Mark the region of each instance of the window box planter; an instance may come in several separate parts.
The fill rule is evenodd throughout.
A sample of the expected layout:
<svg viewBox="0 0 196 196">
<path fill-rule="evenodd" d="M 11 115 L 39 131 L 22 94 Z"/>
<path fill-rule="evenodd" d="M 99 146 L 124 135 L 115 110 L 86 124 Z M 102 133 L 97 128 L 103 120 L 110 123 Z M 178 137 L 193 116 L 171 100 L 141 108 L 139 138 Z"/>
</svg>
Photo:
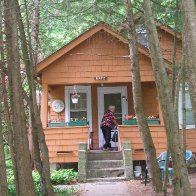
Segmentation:
<svg viewBox="0 0 196 196">
<path fill-rule="evenodd" d="M 68 126 L 87 126 L 87 121 L 70 121 L 72 122 L 68 122 Z"/>
<path fill-rule="evenodd" d="M 67 123 L 65 122 L 51 122 L 53 123 L 48 123 L 48 127 L 63 127 L 67 126 Z"/>
<path fill-rule="evenodd" d="M 137 124 L 137 120 L 135 119 L 128 119 L 130 120 L 125 120 L 123 121 L 123 125 L 136 125 Z M 160 120 L 158 119 L 148 119 L 147 122 L 149 124 L 160 124 Z"/>
<path fill-rule="evenodd" d="M 149 124 L 160 124 L 160 120 L 158 119 L 148 119 L 147 122 Z"/>
<path fill-rule="evenodd" d="M 58 122 L 48 123 L 48 127 L 59 127 L 74 126 L 87 126 L 87 121 L 72 121 L 74 122 L 70 121 L 72 122 Z"/>
<path fill-rule="evenodd" d="M 125 120 L 123 121 L 123 125 L 136 125 L 137 124 L 137 120 L 135 119 L 128 119 L 130 120 Z"/>
</svg>

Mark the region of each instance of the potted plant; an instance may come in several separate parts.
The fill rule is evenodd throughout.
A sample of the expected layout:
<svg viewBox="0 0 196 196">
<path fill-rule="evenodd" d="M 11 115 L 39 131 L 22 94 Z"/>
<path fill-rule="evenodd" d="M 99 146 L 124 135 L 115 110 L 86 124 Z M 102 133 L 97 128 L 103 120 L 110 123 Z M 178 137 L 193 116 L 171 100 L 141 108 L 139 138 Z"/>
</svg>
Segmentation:
<svg viewBox="0 0 196 196">
<path fill-rule="evenodd" d="M 78 100 L 80 96 L 81 95 L 77 94 L 76 86 L 74 86 L 73 95 L 72 93 L 71 99 L 73 104 L 77 104 L 78 102 Z"/>
<path fill-rule="evenodd" d="M 77 94 L 73 94 L 71 97 L 72 102 L 73 104 L 77 104 L 78 103 L 79 95 Z"/>
</svg>

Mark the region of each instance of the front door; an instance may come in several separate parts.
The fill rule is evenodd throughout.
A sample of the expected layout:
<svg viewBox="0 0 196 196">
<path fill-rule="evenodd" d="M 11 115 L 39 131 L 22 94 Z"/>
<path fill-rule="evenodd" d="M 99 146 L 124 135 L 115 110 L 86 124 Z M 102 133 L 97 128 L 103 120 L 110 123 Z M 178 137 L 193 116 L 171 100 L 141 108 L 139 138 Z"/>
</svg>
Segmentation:
<svg viewBox="0 0 196 196">
<path fill-rule="evenodd" d="M 104 143 L 104 140 L 102 132 L 100 128 L 101 121 L 104 114 L 107 110 L 109 105 L 113 105 L 116 107 L 115 116 L 117 120 L 118 124 L 122 124 L 122 119 L 125 114 L 127 114 L 128 107 L 127 100 L 127 87 L 125 86 L 119 86 L 117 87 L 98 87 L 98 105 L 99 123 L 98 129 L 99 131 L 99 147 L 102 147 Z M 112 147 L 115 147 L 119 144 L 112 142 L 111 143 Z"/>
</svg>

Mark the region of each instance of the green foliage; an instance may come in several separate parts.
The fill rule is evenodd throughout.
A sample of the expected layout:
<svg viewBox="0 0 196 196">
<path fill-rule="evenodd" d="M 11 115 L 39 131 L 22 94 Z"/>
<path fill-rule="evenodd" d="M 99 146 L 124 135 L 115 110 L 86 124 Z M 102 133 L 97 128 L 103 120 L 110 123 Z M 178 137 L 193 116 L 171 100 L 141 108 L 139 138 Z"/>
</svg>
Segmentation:
<svg viewBox="0 0 196 196">
<path fill-rule="evenodd" d="M 52 171 L 51 174 L 51 181 L 53 185 L 66 184 L 70 184 L 70 182 L 77 178 L 77 172 L 75 172 L 71 169 L 62 169 L 64 170 Z M 14 182 L 14 177 L 13 170 L 11 169 L 7 169 L 7 177 L 9 194 L 10 196 L 14 196 L 16 192 L 16 190 Z M 41 187 L 40 176 L 38 172 L 37 171 L 33 171 L 32 174 L 35 187 L 36 194 L 37 196 L 41 196 Z M 63 195 L 64 196 L 69 195 L 75 191 L 74 188 L 62 188 L 54 187 L 54 192 L 59 196 Z"/>
<path fill-rule="evenodd" d="M 57 170 L 55 170 L 51 172 L 51 178 L 52 184 L 56 185 L 59 184 L 69 184 L 71 180 L 75 179 L 77 175 L 77 172 L 75 172 L 71 169 L 63 169 L 61 170 L 55 171 Z"/>
<path fill-rule="evenodd" d="M 14 176 L 13 171 L 12 169 L 7 169 L 7 175 L 8 189 L 9 195 L 12 196 L 13 195 L 14 196 L 16 191 L 14 180 Z"/>
<path fill-rule="evenodd" d="M 13 165 L 11 160 L 6 160 L 6 168 L 8 169 L 12 169 Z"/>
<path fill-rule="evenodd" d="M 118 29 L 121 23 L 125 21 L 125 0 L 73 0 L 75 1 L 67 0 L 45 0 L 40 2 L 40 22 L 39 45 L 40 48 L 39 53 L 41 54 L 42 58 L 48 56 L 75 38 L 94 25 L 101 21 L 105 22 L 112 26 L 114 29 Z M 179 24 L 175 25 L 175 16 L 179 8 L 176 8 L 176 0 L 152 0 L 152 8 L 153 8 L 155 17 L 162 22 L 174 28 L 179 31 L 181 30 L 180 14 L 178 18 L 178 23 Z M 134 12 L 143 12 L 142 1 L 134 0 L 133 3 Z M 33 5 L 31 0 L 27 0 L 28 16 L 30 22 L 31 20 Z M 21 0 L 21 8 L 24 12 L 23 0 Z M 25 20 L 26 14 L 24 14 L 24 22 Z M 141 23 L 144 24 L 144 21 Z"/>
</svg>

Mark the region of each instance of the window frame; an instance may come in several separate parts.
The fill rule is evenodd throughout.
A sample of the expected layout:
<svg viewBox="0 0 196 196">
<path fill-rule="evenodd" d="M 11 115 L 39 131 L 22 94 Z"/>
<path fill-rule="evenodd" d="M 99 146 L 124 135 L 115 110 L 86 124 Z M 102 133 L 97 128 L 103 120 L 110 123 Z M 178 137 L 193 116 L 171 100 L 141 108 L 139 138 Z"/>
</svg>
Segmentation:
<svg viewBox="0 0 196 196">
<path fill-rule="evenodd" d="M 178 108 L 178 116 L 179 124 L 179 128 L 182 129 L 182 85 L 180 85 L 179 89 L 179 93 Z M 195 128 L 195 124 L 191 124 L 193 125 L 186 125 L 186 129 L 191 129 Z M 188 93 L 190 98 L 189 88 L 188 85 L 185 87 L 189 89 L 184 92 L 187 93 Z M 186 109 L 192 110 L 192 107 L 187 107 L 187 106 L 186 104 Z"/>
<path fill-rule="evenodd" d="M 86 93 L 87 95 L 87 121 L 89 121 L 90 125 L 91 128 L 92 126 L 92 109 L 91 105 L 92 107 L 91 100 L 91 86 L 83 86 L 77 85 L 79 86 L 76 86 L 77 93 Z M 70 110 L 71 112 L 70 105 L 70 94 L 74 93 L 73 92 L 73 88 L 75 87 L 71 86 L 65 86 L 65 122 L 69 122 L 70 120 Z"/>
</svg>

